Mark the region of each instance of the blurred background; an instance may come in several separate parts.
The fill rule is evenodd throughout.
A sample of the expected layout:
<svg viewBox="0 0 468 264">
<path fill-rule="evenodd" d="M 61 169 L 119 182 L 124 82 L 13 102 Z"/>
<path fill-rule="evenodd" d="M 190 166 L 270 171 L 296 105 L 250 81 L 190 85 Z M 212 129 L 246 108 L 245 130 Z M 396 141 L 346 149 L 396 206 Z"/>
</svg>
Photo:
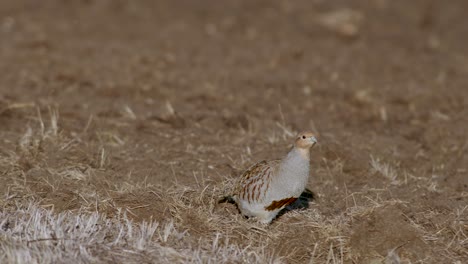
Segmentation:
<svg viewBox="0 0 468 264">
<path fill-rule="evenodd" d="M 48 108 L 51 104 L 59 107 L 63 126 L 75 130 L 84 127 L 91 116 L 105 120 L 97 125 L 125 123 L 122 119 L 133 120 L 132 125 L 120 132 L 128 135 L 157 133 L 187 135 L 176 140 L 188 139 L 194 133 L 196 139 L 216 145 L 243 131 L 253 131 L 255 136 L 238 143 L 255 147 L 259 134 L 272 139 L 306 129 L 314 129 L 332 143 L 351 148 L 373 148 L 365 153 L 375 151 L 393 155 L 396 147 L 401 163 L 414 164 L 416 156 L 446 156 L 442 150 L 461 146 L 466 138 L 468 51 L 468 19 L 465 15 L 468 6 L 466 2 L 364 0 L 360 1 L 164 1 L 84 1 L 3 1 L 0 5 L 0 101 L 6 110 L 11 103 Z M 3 116 L 4 128 L 14 134 L 16 126 L 22 132 L 24 122 Z M 432 164 L 424 163 L 424 170 L 432 170 Z M 144 136 L 139 140 L 152 142 Z"/>
</svg>

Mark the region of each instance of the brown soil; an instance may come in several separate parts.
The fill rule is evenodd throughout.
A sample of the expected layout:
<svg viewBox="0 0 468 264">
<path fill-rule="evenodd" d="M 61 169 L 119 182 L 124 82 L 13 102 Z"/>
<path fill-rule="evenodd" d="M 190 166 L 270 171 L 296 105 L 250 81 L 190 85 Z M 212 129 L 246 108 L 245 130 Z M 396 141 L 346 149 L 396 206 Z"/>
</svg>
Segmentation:
<svg viewBox="0 0 468 264">
<path fill-rule="evenodd" d="M 86 209 L 102 211 L 111 217 L 122 208 L 136 221 L 175 218 L 180 230 L 186 229 L 195 237 L 207 237 L 224 230 L 214 230 L 213 223 L 198 209 L 211 207 L 212 213 L 245 222 L 231 205 L 208 205 L 218 198 L 204 186 L 218 186 L 235 177 L 252 162 L 282 157 L 291 142 L 289 132 L 311 129 L 319 133 L 319 146 L 312 150 L 312 172 L 309 187 L 315 195 L 310 210 L 287 212 L 268 228 L 273 231 L 271 254 L 283 255 L 287 262 L 308 262 L 315 244 L 321 243 L 314 256 L 325 261 L 329 250 L 340 247 L 331 234 L 347 245 L 341 259 L 347 263 L 374 263 L 383 259 L 393 249 L 403 261 L 430 263 L 467 262 L 468 142 L 468 2 L 462 1 L 285 1 L 32 1 L 3 1 L 0 5 L 0 169 L 1 196 L 34 199 L 57 211 Z M 314 209 L 337 230 L 301 230 L 301 222 L 309 219 L 301 214 Z M 230 242 L 246 245 L 242 235 L 249 231 L 236 226 Z M 167 189 L 180 191 L 180 204 L 168 204 Z M 54 131 L 53 114 L 58 114 L 58 129 Z M 340 20 L 337 11 L 349 16 Z M 339 222 L 340 217 L 349 217 L 349 221 Z"/>
</svg>

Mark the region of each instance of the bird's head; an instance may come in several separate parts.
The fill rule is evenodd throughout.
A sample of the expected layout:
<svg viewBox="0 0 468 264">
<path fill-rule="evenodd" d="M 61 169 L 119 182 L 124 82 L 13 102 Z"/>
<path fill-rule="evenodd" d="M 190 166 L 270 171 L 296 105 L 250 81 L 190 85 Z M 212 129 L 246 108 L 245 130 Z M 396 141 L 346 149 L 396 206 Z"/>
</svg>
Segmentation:
<svg viewBox="0 0 468 264">
<path fill-rule="evenodd" d="M 312 147 L 317 143 L 317 140 L 314 133 L 308 131 L 306 132 L 302 132 L 297 135 L 294 145 L 296 148 L 308 150 Z"/>
</svg>

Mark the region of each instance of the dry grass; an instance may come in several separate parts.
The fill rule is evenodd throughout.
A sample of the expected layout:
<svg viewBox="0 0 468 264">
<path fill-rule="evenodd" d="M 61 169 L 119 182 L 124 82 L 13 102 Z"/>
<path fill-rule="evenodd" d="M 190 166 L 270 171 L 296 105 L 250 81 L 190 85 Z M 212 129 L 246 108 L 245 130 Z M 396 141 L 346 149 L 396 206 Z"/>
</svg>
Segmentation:
<svg viewBox="0 0 468 264">
<path fill-rule="evenodd" d="M 187 1 L 24 1 L 0 1 L 0 219 L 0 263 L 365 263 L 468 263 L 468 143 L 466 133 L 467 95 L 467 1 L 337 1 Z M 258 160 L 280 158 L 287 150 L 295 133 L 303 129 L 318 132 L 319 144 L 313 149 L 309 192 L 267 227 L 242 217 L 233 204 L 217 204 L 243 170 Z"/>
<path fill-rule="evenodd" d="M 275 262 L 263 249 L 249 248 L 241 248 L 237 245 L 231 244 L 217 232 L 211 239 L 201 239 L 196 243 L 187 243 L 191 240 L 189 232 L 178 230 L 172 221 L 161 224 L 157 222 L 142 222 L 137 224 L 130 220 L 125 213 L 116 215 L 111 219 L 102 214 L 96 212 L 92 213 L 83 212 L 73 213 L 67 212 L 55 214 L 52 210 L 45 210 L 37 204 L 31 202 L 26 206 L 18 205 L 2 211 L 1 216 L 2 237 L 0 261 L 4 263 L 107 263 L 114 262 L 139 263 L 154 260 L 165 263 L 248 262 Z"/>
<path fill-rule="evenodd" d="M 56 151 L 72 151 L 78 146 L 73 142 L 83 142 L 91 129 L 87 126 L 84 133 L 78 136 L 59 129 L 59 112 L 50 108 L 47 123 L 38 109 L 36 123 L 25 128 L 25 133 L 17 138 L 16 146 L 2 153 L 0 164 L 4 172 L 2 178 L 9 183 L 3 193 L 0 215 L 0 263 L 112 263 L 116 262 L 135 263 L 148 262 L 183 263 L 280 263 L 287 262 L 316 263 L 349 263 L 363 261 L 369 263 L 427 263 L 430 259 L 412 250 L 431 250 L 456 263 L 467 257 L 466 206 L 447 213 L 432 208 L 417 214 L 412 212 L 410 203 L 387 194 L 411 183 L 430 193 L 438 192 L 431 179 L 412 176 L 398 167 L 371 156 L 368 173 L 386 180 L 385 188 L 346 192 L 334 198 L 336 210 L 323 204 L 330 193 L 317 189 L 318 200 L 302 199 L 302 206 L 293 207 L 267 227 L 241 217 L 233 205 L 217 203 L 218 199 L 230 191 L 236 177 L 228 177 L 223 181 L 212 181 L 205 170 L 191 171 L 195 184 L 188 186 L 176 184 L 169 188 L 142 181 L 131 181 L 133 170 L 127 171 L 123 181 L 115 182 L 99 179 L 100 175 L 108 173 L 112 157 L 108 150 L 125 144 L 116 134 L 105 135 L 97 131 L 96 144 L 87 143 L 95 150 L 89 163 L 71 162 L 50 163 L 50 156 Z M 323 162 L 316 171 L 318 178 L 332 177 L 322 181 L 321 189 L 336 188 L 333 177 L 343 174 L 344 163 L 338 159 L 330 161 L 323 157 Z M 282 142 L 286 145 L 292 133 L 284 124 L 275 123 L 277 128 L 267 137 L 268 141 Z M 231 158 L 233 166 L 240 169 L 252 160 L 251 148 L 242 148 L 239 158 Z M 377 237 L 359 234 L 377 227 Z M 177 183 L 177 167 L 171 166 L 171 171 Z M 259 133 L 252 127 L 249 133 L 252 138 Z M 407 234 L 402 237 L 394 233 L 400 229 Z M 368 247 L 369 243 L 378 243 L 377 247 Z M 443 215 L 445 220 L 433 223 Z M 125 108 L 127 114 L 133 113 L 129 108 Z M 383 236 L 389 243 L 380 241 Z M 396 227 L 385 227 L 397 223 Z"/>
</svg>

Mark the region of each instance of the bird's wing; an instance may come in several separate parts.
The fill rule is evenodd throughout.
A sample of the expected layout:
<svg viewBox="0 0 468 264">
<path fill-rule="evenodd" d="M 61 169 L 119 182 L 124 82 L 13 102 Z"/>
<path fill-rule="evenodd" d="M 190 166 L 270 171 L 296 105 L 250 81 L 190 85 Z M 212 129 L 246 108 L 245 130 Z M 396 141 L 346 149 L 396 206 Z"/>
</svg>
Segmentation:
<svg viewBox="0 0 468 264">
<path fill-rule="evenodd" d="M 280 162 L 279 160 L 265 161 L 265 160 L 257 163 L 252 166 L 248 169 L 242 174 L 236 187 L 235 194 L 241 199 L 246 200 L 249 202 L 255 202 L 259 201 L 265 197 L 266 191 L 269 187 L 272 178 L 275 174 L 278 169 Z"/>
</svg>

